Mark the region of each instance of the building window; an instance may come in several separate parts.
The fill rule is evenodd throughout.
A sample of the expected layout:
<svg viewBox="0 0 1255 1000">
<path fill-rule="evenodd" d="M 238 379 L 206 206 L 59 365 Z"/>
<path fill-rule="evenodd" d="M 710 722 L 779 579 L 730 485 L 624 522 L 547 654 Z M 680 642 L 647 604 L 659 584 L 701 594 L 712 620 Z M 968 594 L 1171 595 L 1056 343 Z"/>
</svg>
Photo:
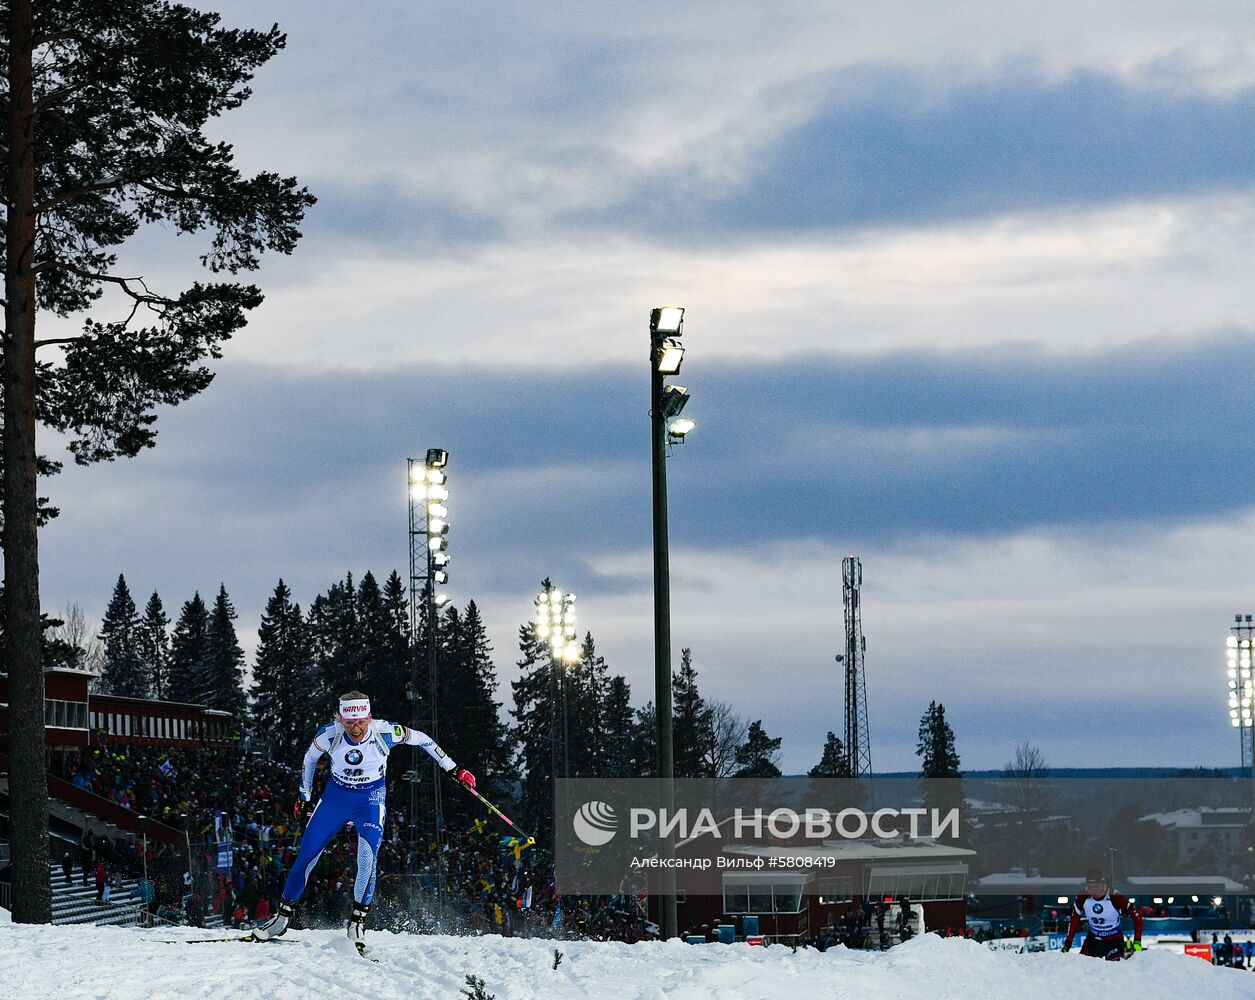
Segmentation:
<svg viewBox="0 0 1255 1000">
<path fill-rule="evenodd" d="M 782 883 L 757 883 L 728 883 L 724 885 L 724 914 L 746 913 L 751 914 L 792 914 L 803 912 L 802 882 Z"/>
<path fill-rule="evenodd" d="M 797 913 L 802 910 L 801 895 L 801 885 L 796 884 L 792 885 L 773 885 L 772 889 L 773 903 L 773 912 L 777 914 Z"/>
<path fill-rule="evenodd" d="M 53 699 L 45 699 L 44 706 L 44 723 L 46 728 L 86 728 L 87 710 L 87 704 L 80 702 L 75 702 Z"/>
<path fill-rule="evenodd" d="M 873 898 L 900 898 L 905 896 L 915 901 L 962 899 L 966 880 L 966 871 L 912 870 L 908 868 L 895 869 L 873 869 L 868 876 L 867 895 Z"/>
<path fill-rule="evenodd" d="M 819 903 L 824 904 L 846 903 L 852 902 L 853 894 L 853 877 L 822 878 L 818 880 L 818 887 Z"/>
</svg>

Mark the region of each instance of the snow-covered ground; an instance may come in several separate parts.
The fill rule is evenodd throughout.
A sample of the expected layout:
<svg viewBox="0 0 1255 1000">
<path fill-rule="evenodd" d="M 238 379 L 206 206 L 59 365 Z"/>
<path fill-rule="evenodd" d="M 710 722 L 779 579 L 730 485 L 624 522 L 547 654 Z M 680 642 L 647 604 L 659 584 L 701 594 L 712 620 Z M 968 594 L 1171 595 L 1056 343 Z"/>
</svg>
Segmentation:
<svg viewBox="0 0 1255 1000">
<path fill-rule="evenodd" d="M 0 925 L 0 994 L 24 1000 L 94 998 L 239 998 L 271 1000 L 351 995 L 378 1000 L 462 1000 L 467 974 L 479 976 L 497 1000 L 663 1000 L 814 1000 L 818 998 L 1004 1000 L 1012 997 L 1129 996 L 1140 998 L 1249 998 L 1255 995 L 1255 974 L 1214 967 L 1202 960 L 1165 951 L 1148 951 L 1125 963 L 1111 964 L 1058 953 L 1023 955 L 994 951 L 973 942 L 927 935 L 885 953 L 793 951 L 780 946 L 591 943 L 448 936 L 369 935 L 377 964 L 356 957 L 341 931 L 294 932 L 272 944 L 227 943 L 185 944 L 181 941 L 213 936 L 211 932 L 190 930 L 141 931 L 111 928 L 40 927 Z M 565 954 L 557 970 L 552 967 L 555 945 Z"/>
</svg>

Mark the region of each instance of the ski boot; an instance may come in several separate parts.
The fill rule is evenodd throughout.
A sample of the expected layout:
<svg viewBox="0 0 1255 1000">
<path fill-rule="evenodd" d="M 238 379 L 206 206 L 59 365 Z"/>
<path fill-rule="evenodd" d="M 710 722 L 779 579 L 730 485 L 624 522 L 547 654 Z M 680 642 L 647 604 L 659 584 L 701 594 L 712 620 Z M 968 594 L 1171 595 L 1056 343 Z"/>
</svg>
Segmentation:
<svg viewBox="0 0 1255 1000">
<path fill-rule="evenodd" d="M 347 934 L 349 939 L 354 945 L 359 954 L 364 957 L 368 957 L 365 945 L 365 921 L 370 909 L 370 905 L 355 902 L 347 927 Z"/>
<path fill-rule="evenodd" d="M 281 900 L 278 905 L 276 913 L 269 920 L 255 928 L 251 935 L 252 939 L 259 941 L 267 941 L 278 937 L 285 933 L 294 914 L 294 904 L 286 900 Z"/>
</svg>

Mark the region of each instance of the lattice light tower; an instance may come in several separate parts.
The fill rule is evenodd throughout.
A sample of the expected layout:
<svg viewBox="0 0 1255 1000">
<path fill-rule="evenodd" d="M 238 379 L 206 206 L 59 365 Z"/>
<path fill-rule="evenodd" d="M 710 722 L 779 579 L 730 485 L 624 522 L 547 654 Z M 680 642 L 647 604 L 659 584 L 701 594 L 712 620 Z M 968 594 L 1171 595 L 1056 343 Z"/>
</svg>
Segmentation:
<svg viewBox="0 0 1255 1000">
<path fill-rule="evenodd" d="M 1255 655 L 1255 625 L 1250 614 L 1236 614 L 1227 643 L 1228 704 L 1231 726 L 1239 731 L 1241 765 L 1244 771 L 1250 771 L 1255 796 L 1255 686 L 1252 676 L 1252 660 Z"/>
<path fill-rule="evenodd" d="M 449 556 L 447 550 L 448 517 L 447 450 L 428 449 L 425 460 L 406 459 L 409 502 L 409 548 L 411 677 L 408 693 L 413 727 L 427 733 L 434 740 L 439 740 L 438 711 L 438 612 L 449 600 L 448 595 L 437 588 L 447 583 Z M 410 783 L 410 863 L 416 867 L 424 818 L 430 817 L 438 864 L 442 862 L 443 819 L 441 793 L 442 770 L 432 760 L 428 779 L 424 780 L 423 765 L 416 760 L 412 771 L 406 773 Z M 442 921 L 443 879 L 437 880 L 437 919 Z M 424 639 L 424 649 L 419 648 L 420 637 Z M 420 617 L 426 618 L 420 630 Z"/>
<path fill-rule="evenodd" d="M 866 645 L 861 623 L 861 594 L 862 574 L 861 563 L 857 556 L 851 555 L 842 561 L 845 634 L 845 654 L 837 660 L 844 662 L 845 670 L 844 700 L 845 712 L 844 747 L 850 776 L 855 778 L 870 774 L 872 770 L 864 662 Z"/>
</svg>

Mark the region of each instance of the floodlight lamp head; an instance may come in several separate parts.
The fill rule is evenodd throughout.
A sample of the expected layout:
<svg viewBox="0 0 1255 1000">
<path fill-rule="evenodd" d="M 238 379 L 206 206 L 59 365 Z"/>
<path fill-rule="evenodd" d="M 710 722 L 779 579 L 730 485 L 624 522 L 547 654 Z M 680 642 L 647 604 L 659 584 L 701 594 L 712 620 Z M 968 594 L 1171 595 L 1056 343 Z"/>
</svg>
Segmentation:
<svg viewBox="0 0 1255 1000">
<path fill-rule="evenodd" d="M 443 536 L 430 536 L 428 540 L 428 546 L 431 551 L 437 553 L 443 552 L 447 547 L 447 539 Z"/>
<path fill-rule="evenodd" d="M 694 421 L 683 418 L 679 418 L 672 421 L 668 426 L 667 431 L 668 435 L 678 443 L 682 443 L 688 433 L 692 431 L 696 426 Z"/>
<path fill-rule="evenodd" d="M 664 339 L 658 347 L 656 355 L 656 365 L 658 373 L 665 376 L 675 375 L 679 373 L 684 355 L 684 349 L 678 340 L 672 339 Z"/>
<path fill-rule="evenodd" d="M 443 449 L 433 448 L 427 450 L 426 459 L 426 465 L 431 468 L 438 469 L 442 468 L 447 464 L 448 456 L 448 452 Z"/>
<path fill-rule="evenodd" d="M 437 592 L 432 599 L 436 607 L 441 607 L 448 603 L 450 599 L 446 593 L 442 592 Z"/>
<path fill-rule="evenodd" d="M 661 398 L 661 414 L 664 419 L 670 419 L 679 415 L 689 400 L 688 392 L 686 387 L 677 385 L 669 385 L 664 387 Z"/>
<path fill-rule="evenodd" d="M 439 585 L 447 584 L 448 580 L 448 572 L 442 569 L 436 569 L 433 574 L 434 582 Z"/>
<path fill-rule="evenodd" d="M 450 557 L 447 552 L 441 551 L 437 551 L 432 556 L 432 561 L 435 566 L 439 567 L 443 567 L 448 565 L 450 561 Z"/>
<path fill-rule="evenodd" d="M 650 320 L 650 327 L 651 335 L 655 337 L 679 337 L 682 332 L 683 319 L 685 311 L 683 307 L 670 306 L 656 307 L 651 311 Z"/>
</svg>

